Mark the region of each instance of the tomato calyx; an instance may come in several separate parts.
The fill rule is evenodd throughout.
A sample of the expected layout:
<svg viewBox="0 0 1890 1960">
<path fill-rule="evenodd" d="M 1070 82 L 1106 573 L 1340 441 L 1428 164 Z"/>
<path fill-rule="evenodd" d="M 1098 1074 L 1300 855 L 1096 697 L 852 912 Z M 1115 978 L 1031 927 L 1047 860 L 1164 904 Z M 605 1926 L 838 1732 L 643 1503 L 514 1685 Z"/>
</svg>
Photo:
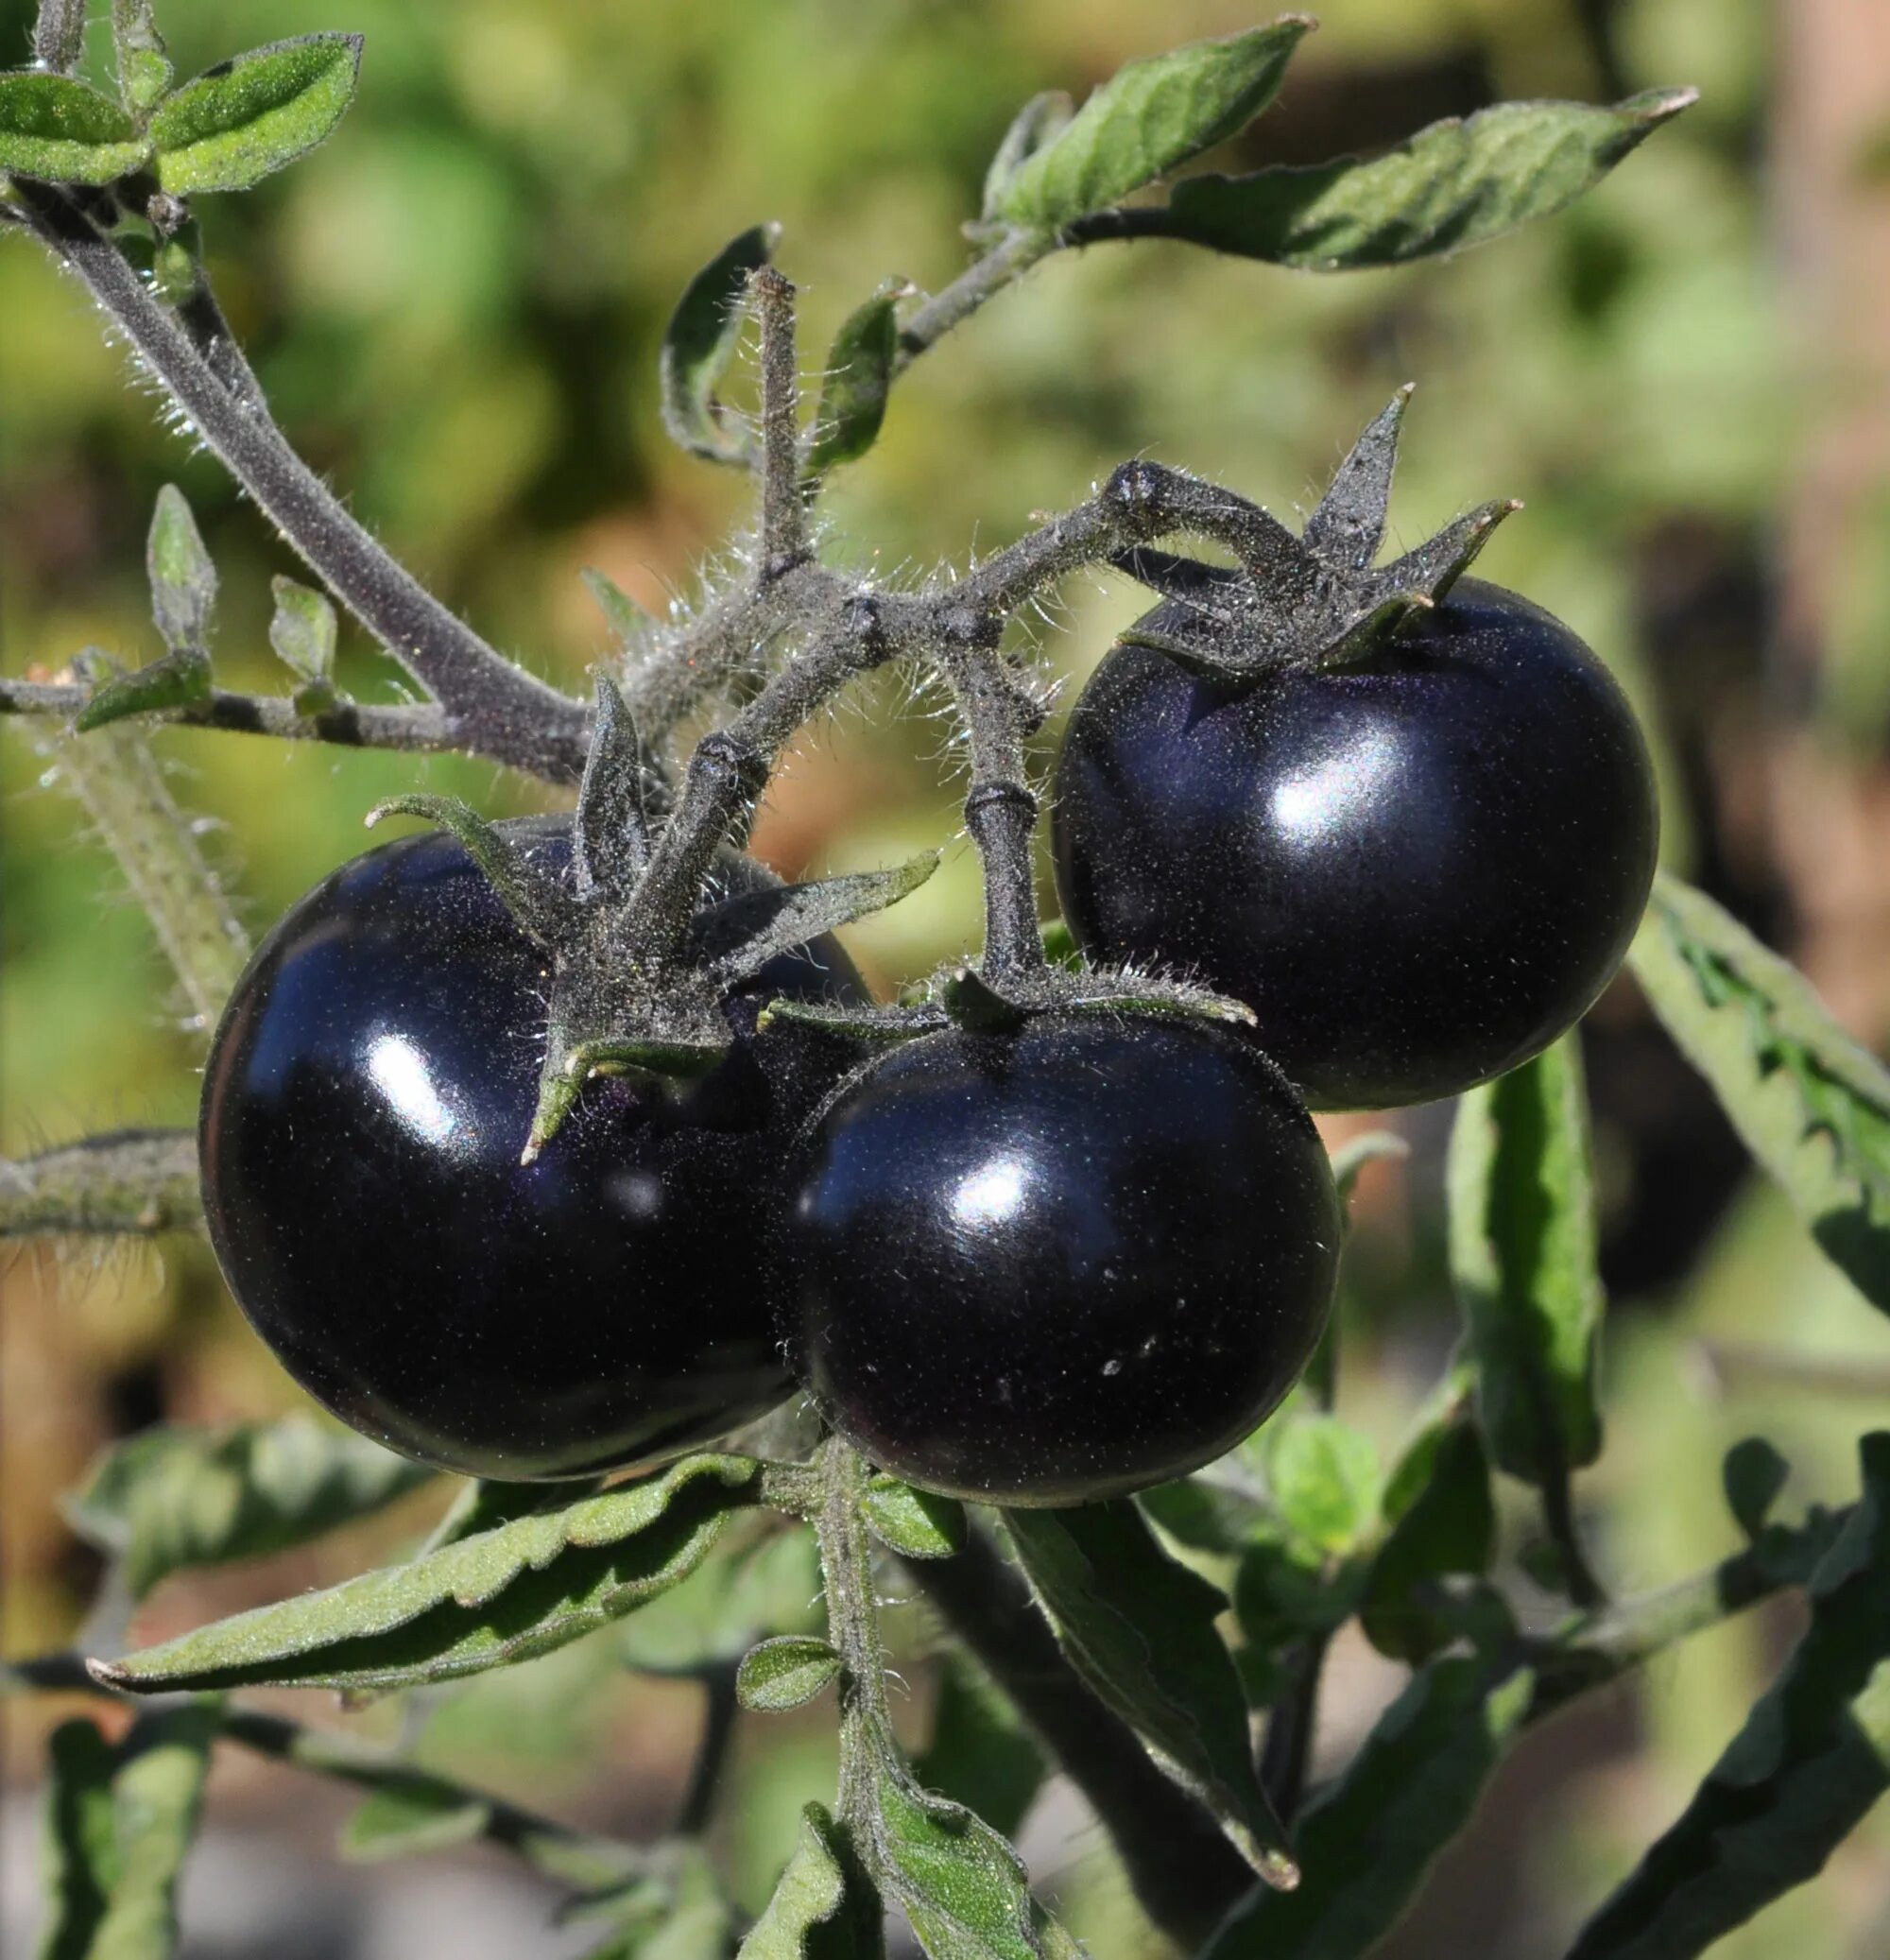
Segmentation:
<svg viewBox="0 0 1890 1960">
<path fill-rule="evenodd" d="M 724 853 L 681 916 L 652 900 L 646 877 L 662 825 L 670 818 L 668 785 L 644 745 L 614 682 L 600 674 L 592 747 L 580 788 L 568 866 L 550 872 L 516 849 L 506 832 L 458 799 L 416 794 L 388 799 L 369 813 L 369 827 L 395 814 L 426 818 L 455 835 L 516 923 L 547 957 L 550 981 L 539 1098 L 520 1161 L 529 1165 L 549 1144 L 593 1077 L 639 1074 L 685 1082 L 713 1070 L 736 1039 L 726 1006 L 730 996 L 792 950 L 902 898 L 931 877 L 940 854 L 930 851 L 897 868 L 784 885 L 746 859 L 739 879 L 727 879 L 734 853 Z"/>
<path fill-rule="evenodd" d="M 1289 667 L 1347 665 L 1369 658 L 1444 599 L 1503 520 L 1522 507 L 1514 499 L 1476 506 L 1419 546 L 1381 567 L 1374 564 L 1383 542 L 1403 413 L 1413 389 L 1408 384 L 1363 432 L 1297 537 L 1255 506 L 1252 529 L 1260 544 L 1238 568 L 1207 564 L 1144 544 L 1112 555 L 1111 564 L 1161 596 L 1164 603 L 1121 636 L 1196 666 L 1249 676 Z"/>
</svg>

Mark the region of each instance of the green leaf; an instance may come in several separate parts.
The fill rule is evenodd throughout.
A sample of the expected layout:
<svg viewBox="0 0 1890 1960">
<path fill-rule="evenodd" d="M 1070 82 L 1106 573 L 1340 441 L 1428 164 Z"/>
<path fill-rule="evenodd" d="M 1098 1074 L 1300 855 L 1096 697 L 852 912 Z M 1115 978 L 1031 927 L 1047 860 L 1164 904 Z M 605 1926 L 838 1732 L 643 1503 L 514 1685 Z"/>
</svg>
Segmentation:
<svg viewBox="0 0 1890 1960">
<path fill-rule="evenodd" d="M 211 691 L 211 664 L 207 653 L 198 650 L 169 654 L 130 673 L 111 677 L 99 686 L 72 722 L 75 733 L 87 734 L 134 715 L 159 712 L 206 698 Z"/>
<path fill-rule="evenodd" d="M 906 280 L 888 280 L 842 323 L 830 349 L 815 428 L 805 465 L 809 483 L 816 483 L 833 468 L 864 456 L 875 443 L 884 421 L 898 347 L 897 303 L 913 289 Z"/>
<path fill-rule="evenodd" d="M 46 1798 L 45 1863 L 49 1910 L 39 1960 L 162 1960 L 177 1947 L 176 1887 L 195 1833 L 217 1713 L 214 1704 L 194 1704 L 144 1717 L 114 1748 L 88 1720 L 67 1723 L 53 1735 Z"/>
<path fill-rule="evenodd" d="M 716 389 L 731 360 L 739 338 L 750 275 L 769 262 L 780 234 L 780 227 L 767 223 L 741 232 L 690 282 L 668 323 L 661 353 L 661 394 L 663 421 L 668 433 L 682 448 L 714 461 L 739 462 L 745 455 L 744 441 L 726 426 Z"/>
<path fill-rule="evenodd" d="M 960 1648 L 947 1648 L 938 1659 L 939 1676 L 930 1742 L 912 1766 L 920 1785 L 966 1807 L 1006 1838 L 1014 1835 L 1043 1782 L 1046 1767 L 1042 1754 L 1013 1708 L 988 1675 Z"/>
<path fill-rule="evenodd" d="M 339 1838 L 340 1854 L 353 1863 L 373 1863 L 432 1853 L 477 1839 L 486 1830 L 491 1818 L 491 1806 L 479 1797 L 416 1780 L 410 1785 L 393 1784 L 371 1792 L 348 1818 Z"/>
<path fill-rule="evenodd" d="M 1310 1804 L 1298 1830 L 1304 1880 L 1293 1893 L 1255 1891 L 1228 1917 L 1204 1951 L 1200 1960 L 1355 1960 L 1370 1951 L 1409 1905 L 1434 1860 L 1468 1823 L 1490 1776 L 1526 1717 L 1533 1679 L 1474 1656 L 1436 1660 L 1417 1675 L 1377 1724 L 1342 1778 Z"/>
<path fill-rule="evenodd" d="M 1593 186 L 1652 132 L 1696 99 L 1693 91 L 1645 92 L 1610 108 L 1560 102 L 1505 103 L 1469 117 L 1435 122 L 1383 156 L 1371 160 L 1345 159 L 1306 168 L 1277 166 L 1241 177 L 1200 176 L 1177 184 L 1165 210 L 1135 215 L 1143 231 L 1263 261 L 1321 271 L 1392 265 L 1480 244 L 1568 205 Z"/>
<path fill-rule="evenodd" d="M 174 72 L 154 19 L 151 0 L 113 0 L 112 20 L 115 61 L 121 96 L 128 110 L 138 115 L 149 111 L 168 91 Z"/>
<path fill-rule="evenodd" d="M 1033 230 L 1053 231 L 1116 202 L 1235 133 L 1263 112 L 1277 94 L 1289 59 L 1314 23 L 1304 16 L 1286 16 L 1270 25 L 1222 39 L 1198 42 L 1127 64 L 1090 97 L 1078 113 L 1009 173 L 992 215 Z"/>
<path fill-rule="evenodd" d="M 983 219 L 988 223 L 1000 217 L 1004 197 L 1020 167 L 1068 126 L 1074 113 L 1074 105 L 1068 93 L 1049 90 L 1031 98 L 1014 117 L 987 171 L 981 206 Z"/>
<path fill-rule="evenodd" d="M 176 195 L 242 190 L 298 159 L 325 141 L 348 109 L 356 89 L 362 47 L 360 35 L 325 32 L 259 47 L 209 69 L 164 99 L 148 125 L 161 186 Z"/>
<path fill-rule="evenodd" d="M 271 649 L 304 684 L 325 686 L 331 682 L 337 637 L 337 621 L 335 608 L 323 593 L 282 576 L 270 582 L 275 607 L 268 631 Z"/>
<path fill-rule="evenodd" d="M 1688 1058 L 1707 1079 L 1755 1161 L 1778 1182 L 1822 1249 L 1874 1306 L 1890 1313 L 1890 1073 L 1841 1030 L 1800 973 L 1762 945 L 1706 895 L 1664 874 L 1658 879 L 1647 917 L 1630 952 L 1629 964 L 1658 1018 Z"/>
<path fill-rule="evenodd" d="M 1586 1102 L 1575 1037 L 1570 1036 L 1521 1068 L 1466 1095 L 1459 1106 L 1449 1156 L 1450 1250 L 1453 1282 L 1467 1326 L 1481 1416 L 1495 1464 L 1520 1477 L 1546 1487 L 1596 1458 L 1602 1442 L 1594 1380 L 1602 1313 Z"/>
<path fill-rule="evenodd" d="M 848 1913 L 848 1876 L 837 1848 L 834 1822 L 823 1806 L 815 1801 L 804 1807 L 797 1847 L 764 1910 L 739 1949 L 737 1960 L 850 1960 L 853 1954 L 865 1960 L 878 1942 L 858 1937 L 857 1914 Z M 870 1907 L 876 1922 L 877 1902 Z"/>
<path fill-rule="evenodd" d="M 90 1542 L 123 1560 L 125 1579 L 134 1598 L 142 1598 L 172 1572 L 268 1556 L 376 1512 L 438 1474 L 364 1438 L 297 1414 L 270 1425 L 211 1431 L 166 1427 L 146 1430 L 103 1453 L 65 1508 L 70 1523 Z"/>
<path fill-rule="evenodd" d="M 964 1547 L 968 1527 L 964 1507 L 956 1500 L 919 1490 L 882 1471 L 870 1479 L 861 1504 L 869 1530 L 885 1545 L 906 1557 L 923 1559 L 950 1556 Z"/>
<path fill-rule="evenodd" d="M 654 1477 L 580 1500 L 559 1511 L 526 1516 L 414 1561 L 235 1616 L 111 1663 L 91 1664 L 101 1684 L 136 1693 L 266 1684 L 309 1685 L 375 1692 L 454 1678 L 536 1658 L 610 1622 L 685 1577 L 706 1555 L 729 1512 L 753 1500 L 759 1469 L 751 1459 L 696 1454 Z"/>
<path fill-rule="evenodd" d="M 1285 1416 L 1268 1432 L 1265 1457 L 1268 1487 L 1275 1512 L 1293 1539 L 1321 1555 L 1345 1554 L 1369 1533 L 1377 1520 L 1383 1481 L 1376 1449 L 1367 1436 L 1332 1417 L 1309 1413 Z"/>
<path fill-rule="evenodd" d="M 1817 1875 L 1830 1856 L 1890 1786 L 1890 1435 L 1879 1433 L 1862 1439 L 1863 1498 L 1811 1580 L 1811 1624 L 1777 1681 L 1756 1706 L 1685 1811 L 1578 1937 L 1569 1960 L 1681 1960 L 1702 1952 L 1779 1896 Z"/>
<path fill-rule="evenodd" d="M 1229 1655 L 1214 1625 L 1228 1604 L 1220 1590 L 1163 1552 L 1135 1504 L 1125 1500 L 1062 1510 L 1010 1511 L 1005 1515 L 1018 1556 L 1071 1662 L 1101 1698 L 1130 1723 L 1160 1767 L 1207 1803 L 1243 1855 L 1271 1884 L 1292 1885 L 1296 1865 L 1255 1773 L 1245 1696 Z"/>
<path fill-rule="evenodd" d="M 876 1848 L 880 1883 L 886 1900 L 903 1911 L 930 1960 L 1044 1960 L 1026 1873 L 1009 1843 L 963 1806 L 921 1791 L 889 1754 L 875 1762 L 873 1793 L 879 1817 Z"/>
<path fill-rule="evenodd" d="M 1480 1433 L 1465 1413 L 1420 1435 L 1388 1483 L 1384 1509 L 1390 1528 L 1372 1563 L 1360 1606 L 1362 1629 L 1382 1654 L 1415 1663 L 1430 1658 L 1452 1638 L 1455 1625 L 1426 1600 L 1425 1590 L 1446 1575 L 1477 1575 L 1487 1571 L 1495 1547 L 1496 1521 L 1489 1468 Z"/>
<path fill-rule="evenodd" d="M 1722 1482 L 1728 1507 L 1747 1539 L 1755 1541 L 1765 1529 L 1771 1510 L 1789 1477 L 1789 1465 L 1773 1445 L 1761 1437 L 1747 1437 L 1731 1447 L 1722 1464 Z"/>
<path fill-rule="evenodd" d="M 736 1690 L 741 1706 L 754 1712 L 780 1712 L 802 1706 L 824 1691 L 839 1676 L 842 1657 L 826 1640 L 807 1635 L 781 1635 L 762 1642 L 743 1658 L 737 1673 Z"/>
<path fill-rule="evenodd" d="M 68 76 L 33 71 L 0 72 L 0 171 L 43 181 L 90 185 L 105 185 L 144 166 L 151 148 L 123 108 L 102 93 Z"/>
<path fill-rule="evenodd" d="M 146 560 L 154 621 L 172 654 L 201 652 L 208 646 L 211 617 L 217 590 L 217 576 L 188 503 L 174 485 L 164 485 L 159 492 L 147 539 Z"/>
</svg>

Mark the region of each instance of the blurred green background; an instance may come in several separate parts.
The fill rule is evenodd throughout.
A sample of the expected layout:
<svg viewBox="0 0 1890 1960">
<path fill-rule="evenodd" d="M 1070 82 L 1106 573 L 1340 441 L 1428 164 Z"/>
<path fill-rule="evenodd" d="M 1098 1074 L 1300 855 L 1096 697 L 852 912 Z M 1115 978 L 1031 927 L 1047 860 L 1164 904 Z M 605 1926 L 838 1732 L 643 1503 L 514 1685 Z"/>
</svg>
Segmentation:
<svg viewBox="0 0 1890 1960">
<path fill-rule="evenodd" d="M 1321 281 L 1152 244 L 1059 256 L 922 361 L 899 389 L 882 443 L 828 498 L 833 552 L 884 572 L 957 561 L 1005 542 L 1137 452 L 1209 473 L 1285 512 L 1309 497 L 1396 385 L 1418 380 L 1393 519 L 1407 542 L 1485 496 L 1525 498 L 1479 569 L 1558 611 L 1616 665 L 1661 751 L 1671 857 L 1806 965 L 1854 1033 L 1881 1046 L 1890 1009 L 1890 18 L 1841 0 L 1333 0 L 1270 115 L 1231 148 L 1237 165 L 1366 149 L 1495 99 L 1697 83 L 1704 99 L 1572 213 L 1458 261 Z M 668 447 L 656 416 L 656 343 L 679 286 L 734 230 L 779 218 L 811 370 L 841 317 L 890 273 L 936 289 L 959 268 L 985 164 L 1018 103 L 1041 87 L 1085 90 L 1131 56 L 1254 22 L 1231 0 L 586 0 L 398 5 L 392 0 L 171 0 L 161 19 L 182 74 L 254 43 L 321 26 L 367 33 L 362 95 L 334 143 L 297 169 L 204 213 L 215 275 L 284 423 L 367 523 L 493 640 L 574 691 L 607 639 L 576 575 L 594 563 L 652 607 L 684 593 L 745 506 L 746 485 Z M 1793 1459 L 1797 1497 L 1845 1494 L 1855 1436 L 1890 1412 L 1890 1332 L 1743 1175 L 1735 1146 L 1623 983 L 1593 1017 L 1589 1042 L 1613 1301 L 1606 1457 L 1581 1484 L 1606 1571 L 1624 1590 L 1679 1575 L 1735 1544 L 1717 1487 L 1724 1448 L 1762 1430 Z M 266 641 L 270 575 L 298 568 L 213 465 L 170 433 L 83 303 L 26 242 L 0 239 L 0 663 L 14 676 L 94 644 L 130 662 L 151 657 L 141 541 L 160 484 L 184 487 L 223 573 L 218 663 L 227 685 L 281 687 Z M 199 1246 L 149 1254 L 16 1259 L 0 1274 L 1 1633 L 13 1653 L 68 1639 L 93 1574 L 55 1506 L 101 1439 L 147 1420 L 259 1416 L 299 1401 L 234 1314 Z M 10 1155 L 95 1127 L 192 1119 L 199 1051 L 137 913 L 26 728 L 0 738 L 0 1149 Z M 1528 1744 L 1390 1951 L 1548 1952 L 1685 1799 L 1793 1632 L 1787 1607 L 1736 1623 Z M 885 989 L 974 940 L 978 892 L 945 731 L 889 682 L 809 733 L 773 790 L 757 848 L 787 874 L 881 864 L 952 839 L 934 884 L 853 937 Z M 524 1797 L 654 1832 L 674 1802 L 696 1721 L 691 1689 L 628 1682 L 597 1642 L 477 1689 L 434 1719 L 429 1747 Z M 175 731 L 158 745 L 256 930 L 361 842 L 361 813 L 400 789 L 453 789 L 496 813 L 535 806 L 543 792 L 486 768 Z M 1450 1340 L 1436 1209 L 1443 1110 L 1406 1116 L 1412 1162 L 1367 1176 L 1348 1281 L 1343 1409 L 1391 1446 Z M 746 1728 L 723 1833 L 744 1900 L 760 1902 L 805 1797 L 825 1794 L 832 1755 L 820 1711 Z M 1890 1833 L 1880 1819 L 1810 1887 L 1724 1945 L 1732 1960 L 1890 1948 Z M 343 1574 L 424 1521 L 423 1504 L 377 1534 L 157 1595 L 152 1630 Z M 1074 684 L 1143 602 L 1122 581 L 1089 580 L 1041 637 L 1044 662 Z M 1078 1929 L 1107 1956 L 1147 1945 L 1088 1833 L 1052 1876 Z M 1362 1648 L 1334 1656 L 1325 1743 L 1343 1750 L 1397 1684 Z M 216 1814 L 308 1837 L 301 1785 L 228 1771 Z M 398 697 L 390 665 L 353 635 L 341 678 L 362 698 Z M 31 9 L 0 0 L 0 61 L 23 59 Z M 11 1775 L 24 1787 L 43 1713 L 15 1711 Z"/>
</svg>

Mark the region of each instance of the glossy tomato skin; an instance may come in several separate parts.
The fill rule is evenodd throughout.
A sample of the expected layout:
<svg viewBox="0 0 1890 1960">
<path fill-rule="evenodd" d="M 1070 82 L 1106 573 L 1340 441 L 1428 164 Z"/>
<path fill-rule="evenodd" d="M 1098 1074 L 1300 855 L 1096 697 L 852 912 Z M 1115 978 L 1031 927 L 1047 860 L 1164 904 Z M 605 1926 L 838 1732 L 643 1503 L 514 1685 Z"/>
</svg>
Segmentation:
<svg viewBox="0 0 1890 1960">
<path fill-rule="evenodd" d="M 1310 1119 L 1277 1070 L 1247 1042 L 1202 1024 L 1050 1014 L 1010 1036 L 945 1031 L 910 1042 L 850 1079 L 810 1132 L 798 1195 L 783 1226 L 785 1347 L 828 1420 L 873 1462 L 927 1489 L 1009 1505 L 1064 1505 L 1116 1495 L 1182 1474 L 1231 1448 L 1278 1403 L 1308 1361 L 1329 1312 L 1341 1224 L 1329 1164 Z"/>
<path fill-rule="evenodd" d="M 1364 663 L 1239 680 L 1210 675 L 1147 647 L 1121 644 L 1106 658 L 1074 708 L 1059 764 L 1055 809 L 1057 875 L 1066 919 L 1091 956 L 1177 968 L 1253 1006 L 1262 1043 L 1314 1108 L 1386 1108 L 1449 1095 L 1514 1067 L 1550 1044 L 1586 1011 L 1620 964 L 1645 904 L 1655 866 L 1658 819 L 1648 751 L 1624 695 L 1591 651 L 1550 615 L 1507 591 L 1465 578 L 1439 609 Z"/>
<path fill-rule="evenodd" d="M 814 1040 L 743 1037 L 713 1074 L 674 1092 L 629 1080 L 594 1081 L 537 1163 L 518 1163 L 536 1101 L 548 982 L 543 956 L 518 930 L 455 839 L 439 834 L 408 837 L 352 860 L 300 901 L 268 936 L 234 991 L 211 1050 L 198 1132 L 208 1228 L 228 1281 L 256 1330 L 302 1386 L 348 1423 L 406 1455 L 470 1474 L 514 1480 L 566 1478 L 661 1458 L 730 1429 L 788 1393 L 759 1272 L 779 1200 L 785 1144 L 840 1069 Z M 757 1003 L 781 993 L 863 999 L 857 975 L 834 941 L 775 962 L 730 1009 L 739 1030 L 751 1031 Z M 570 821 L 552 817 L 506 826 L 514 843 L 543 866 L 569 864 Z"/>
</svg>

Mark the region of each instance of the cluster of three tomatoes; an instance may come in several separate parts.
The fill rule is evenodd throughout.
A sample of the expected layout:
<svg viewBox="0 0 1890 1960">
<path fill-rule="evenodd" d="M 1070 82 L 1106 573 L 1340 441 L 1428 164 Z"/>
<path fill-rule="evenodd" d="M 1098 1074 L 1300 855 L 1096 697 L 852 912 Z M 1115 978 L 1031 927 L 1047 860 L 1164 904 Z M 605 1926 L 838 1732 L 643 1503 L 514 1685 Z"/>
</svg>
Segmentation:
<svg viewBox="0 0 1890 1960">
<path fill-rule="evenodd" d="M 1658 831 L 1650 765 L 1628 705 L 1600 662 L 1564 626 L 1510 593 L 1463 580 L 1446 602 L 1366 661 L 1229 679 L 1143 644 L 1115 647 L 1085 689 L 1065 733 L 1054 804 L 1057 876 L 1066 920 L 1091 958 L 1186 976 L 1251 1008 L 1253 1027 L 1148 1014 L 1046 1011 L 999 1032 L 951 1026 L 874 1053 L 761 1011 L 775 998 L 864 1001 L 859 975 L 831 937 L 779 959 L 726 1003 L 731 1045 L 706 1077 L 594 1079 L 547 1151 L 522 1165 L 544 1047 L 546 965 L 452 837 L 410 837 L 347 864 L 283 919 L 237 988 L 214 1042 L 200 1126 L 206 1213 L 222 1269 L 251 1321 L 300 1383 L 343 1419 L 398 1451 L 463 1472 L 510 1480 L 568 1478 L 649 1463 L 727 1434 L 801 1389 L 870 1460 L 928 1488 L 1008 1504 L 1081 1503 L 1178 1476 L 1235 1446 L 1279 1402 L 1313 1355 L 1330 1310 L 1344 1220 L 1309 1108 L 1384 1108 L 1450 1094 L 1524 1061 L 1573 1024 L 1615 971 L 1646 900 Z M 516 825 L 513 841 L 554 874 L 570 857 L 568 819 Z"/>
</svg>

